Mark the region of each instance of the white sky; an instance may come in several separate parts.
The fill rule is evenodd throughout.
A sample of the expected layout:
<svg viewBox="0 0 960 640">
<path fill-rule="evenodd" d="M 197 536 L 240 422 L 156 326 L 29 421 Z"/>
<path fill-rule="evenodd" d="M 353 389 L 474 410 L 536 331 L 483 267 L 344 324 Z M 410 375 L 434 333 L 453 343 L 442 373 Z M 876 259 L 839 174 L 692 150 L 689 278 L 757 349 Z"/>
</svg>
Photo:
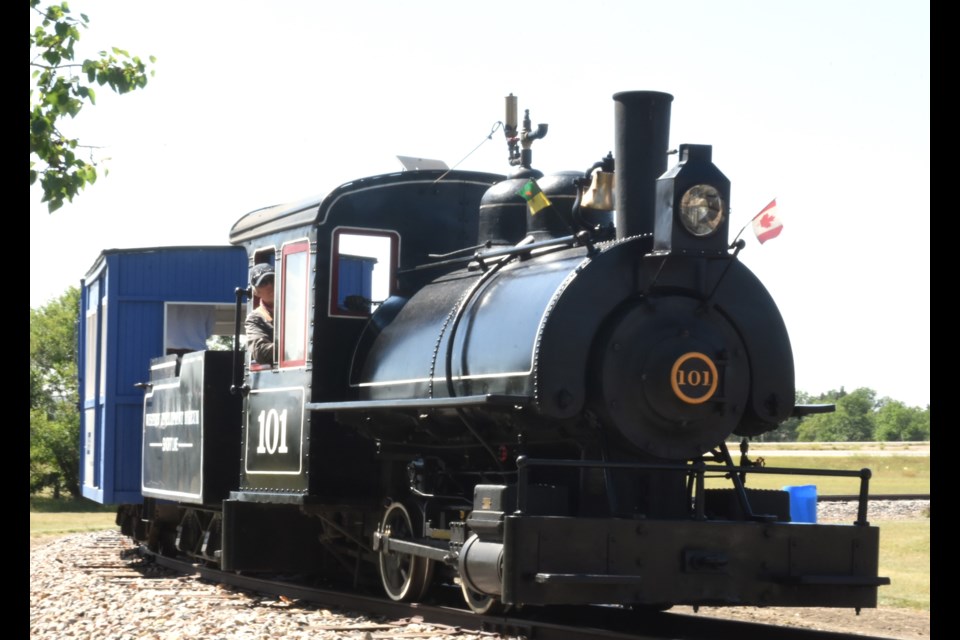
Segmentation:
<svg viewBox="0 0 960 640">
<path fill-rule="evenodd" d="M 514 93 L 535 124 L 549 123 L 549 134 L 533 146 L 533 166 L 545 172 L 585 169 L 614 149 L 614 92 L 653 89 L 672 94 L 671 143 L 712 144 L 714 161 L 731 181 L 732 230 L 738 229 L 776 196 L 785 231 L 761 247 L 748 228 L 741 258 L 762 280 L 781 307 L 794 346 L 798 388 L 811 393 L 867 387 L 916 407 L 930 402 L 930 70 L 929 5 L 909 0 L 751 0 L 650 2 L 635 0 L 515 2 L 384 1 L 316 2 L 74 0 L 71 9 L 91 17 L 78 48 L 81 59 L 111 45 L 158 59 L 147 89 L 119 97 L 100 87 L 97 102 L 64 128 L 107 159 L 98 182 L 60 210 L 49 215 L 37 189 L 31 189 L 30 305 L 37 308 L 78 284 L 102 249 L 184 244 L 226 244 L 232 223 L 251 209 L 322 194 L 353 178 L 400 170 L 397 154 L 440 159 L 452 166 L 481 145 L 459 168 L 507 173 L 507 150 L 501 130 L 483 142 L 504 111 L 504 95 Z"/>
</svg>

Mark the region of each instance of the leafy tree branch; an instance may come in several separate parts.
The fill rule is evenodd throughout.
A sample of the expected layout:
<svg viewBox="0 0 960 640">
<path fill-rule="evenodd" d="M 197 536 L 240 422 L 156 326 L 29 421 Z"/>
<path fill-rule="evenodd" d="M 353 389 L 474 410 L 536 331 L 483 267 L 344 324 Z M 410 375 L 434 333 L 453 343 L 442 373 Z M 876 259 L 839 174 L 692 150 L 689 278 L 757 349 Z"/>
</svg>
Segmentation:
<svg viewBox="0 0 960 640">
<path fill-rule="evenodd" d="M 93 85 L 106 86 L 120 95 L 145 87 L 149 76 L 155 74 L 142 59 L 114 46 L 110 51 L 100 51 L 98 58 L 75 63 L 75 46 L 90 19 L 84 14 L 74 17 L 66 1 L 40 9 L 40 0 L 30 0 L 31 10 L 37 14 L 40 24 L 31 30 L 30 157 L 30 185 L 39 181 L 43 192 L 42 202 L 47 203 L 49 213 L 57 210 L 97 179 L 97 162 L 92 153 L 93 147 L 80 145 L 78 140 L 63 134 L 58 125 L 64 117 L 75 118 L 86 104 L 96 105 L 96 95 Z M 92 150 L 87 159 L 77 156 L 78 149 Z M 148 62 L 155 63 L 156 59 L 151 55 Z"/>
</svg>

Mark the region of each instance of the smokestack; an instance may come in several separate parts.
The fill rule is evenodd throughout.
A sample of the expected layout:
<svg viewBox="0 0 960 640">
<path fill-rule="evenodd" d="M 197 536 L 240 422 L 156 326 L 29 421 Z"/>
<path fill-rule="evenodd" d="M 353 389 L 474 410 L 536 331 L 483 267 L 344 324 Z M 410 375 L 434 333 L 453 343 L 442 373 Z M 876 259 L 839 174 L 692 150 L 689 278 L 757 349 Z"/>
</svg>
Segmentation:
<svg viewBox="0 0 960 640">
<path fill-rule="evenodd" d="M 615 146 L 616 188 L 616 239 L 654 232 L 655 222 L 656 180 L 667 170 L 667 155 L 669 143 L 670 109 L 673 96 L 666 93 L 650 91 L 633 91 L 614 94 L 615 106 Z"/>
</svg>

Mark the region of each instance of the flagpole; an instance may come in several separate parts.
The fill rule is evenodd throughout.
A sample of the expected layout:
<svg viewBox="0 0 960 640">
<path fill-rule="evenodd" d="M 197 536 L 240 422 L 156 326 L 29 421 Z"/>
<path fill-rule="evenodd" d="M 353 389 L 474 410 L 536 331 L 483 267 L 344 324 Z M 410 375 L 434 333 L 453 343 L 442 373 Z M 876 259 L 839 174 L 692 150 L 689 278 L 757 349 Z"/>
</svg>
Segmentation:
<svg viewBox="0 0 960 640">
<path fill-rule="evenodd" d="M 735 246 L 740 237 L 747 227 L 753 223 L 753 219 L 749 220 L 741 229 L 736 236 L 730 246 L 732 247 Z"/>
</svg>

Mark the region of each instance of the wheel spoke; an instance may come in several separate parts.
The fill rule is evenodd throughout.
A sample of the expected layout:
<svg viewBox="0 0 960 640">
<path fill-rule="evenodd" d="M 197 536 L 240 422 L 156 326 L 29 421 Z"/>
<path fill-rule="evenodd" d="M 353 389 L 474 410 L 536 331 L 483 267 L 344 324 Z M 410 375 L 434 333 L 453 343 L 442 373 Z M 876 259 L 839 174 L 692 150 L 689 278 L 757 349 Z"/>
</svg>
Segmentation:
<svg viewBox="0 0 960 640">
<path fill-rule="evenodd" d="M 387 596 L 396 601 L 414 601 L 422 598 L 429 586 L 432 576 L 433 562 L 429 559 L 412 555 L 380 550 L 379 559 L 381 577 Z M 388 507 L 384 515 L 380 530 L 385 537 L 401 540 L 410 540 L 414 538 L 412 521 L 406 508 L 398 501 Z"/>
</svg>

